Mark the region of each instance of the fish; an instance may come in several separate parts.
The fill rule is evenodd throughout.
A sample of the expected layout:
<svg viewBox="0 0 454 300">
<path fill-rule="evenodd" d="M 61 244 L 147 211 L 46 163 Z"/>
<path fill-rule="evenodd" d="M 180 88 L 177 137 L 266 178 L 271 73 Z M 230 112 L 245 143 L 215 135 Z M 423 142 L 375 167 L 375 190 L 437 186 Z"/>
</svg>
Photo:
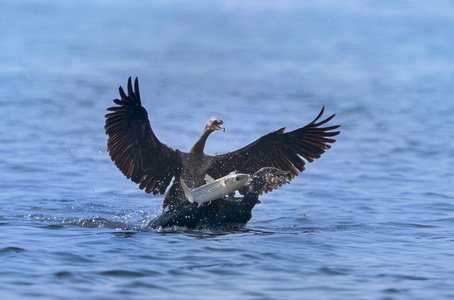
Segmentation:
<svg viewBox="0 0 454 300">
<path fill-rule="evenodd" d="M 205 180 L 207 183 L 199 187 L 192 189 L 191 190 L 181 178 L 180 182 L 186 197 L 191 203 L 196 202 L 198 203 L 198 207 L 202 204 L 208 202 L 221 198 L 226 195 L 232 194 L 237 190 L 241 188 L 251 181 L 251 176 L 247 174 L 232 172 L 226 176 L 220 178 L 215 180 L 209 176 L 205 176 Z"/>
</svg>

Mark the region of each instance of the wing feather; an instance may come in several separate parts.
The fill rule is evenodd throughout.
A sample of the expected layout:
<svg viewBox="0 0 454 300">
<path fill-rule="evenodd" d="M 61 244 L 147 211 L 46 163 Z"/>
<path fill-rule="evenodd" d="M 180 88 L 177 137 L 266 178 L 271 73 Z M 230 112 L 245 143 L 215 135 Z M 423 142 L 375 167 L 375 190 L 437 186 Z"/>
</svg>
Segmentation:
<svg viewBox="0 0 454 300">
<path fill-rule="evenodd" d="M 142 106 L 141 102 L 138 82 L 138 78 L 135 79 L 133 88 L 131 77 L 128 79 L 127 96 L 122 87 L 119 87 L 119 92 L 121 99 L 114 99 L 113 101 L 117 106 L 106 108 L 110 113 L 106 114 L 106 118 L 105 129 L 108 136 L 107 149 L 112 160 L 127 178 L 138 184 L 140 189 L 145 189 L 146 193 L 160 194 L 164 194 L 173 177 L 178 176 L 181 168 L 181 159 L 176 151 L 162 143 L 158 139 L 151 128 L 147 111 Z"/>
<path fill-rule="evenodd" d="M 341 131 L 332 131 L 340 127 L 340 125 L 325 127 L 320 127 L 333 119 L 335 115 L 334 114 L 323 120 L 319 121 L 324 112 L 324 106 L 315 119 L 310 123 L 303 127 L 287 133 L 285 133 L 285 127 L 265 135 L 248 145 L 238 150 L 221 155 L 217 155 L 213 157 L 213 162 L 208 171 L 209 175 L 215 178 L 224 176 L 233 170 L 243 173 L 253 174 L 263 167 L 274 167 L 289 172 L 292 179 L 305 169 L 305 161 L 312 162 L 320 157 L 336 140 L 330 137 L 338 135 Z"/>
</svg>

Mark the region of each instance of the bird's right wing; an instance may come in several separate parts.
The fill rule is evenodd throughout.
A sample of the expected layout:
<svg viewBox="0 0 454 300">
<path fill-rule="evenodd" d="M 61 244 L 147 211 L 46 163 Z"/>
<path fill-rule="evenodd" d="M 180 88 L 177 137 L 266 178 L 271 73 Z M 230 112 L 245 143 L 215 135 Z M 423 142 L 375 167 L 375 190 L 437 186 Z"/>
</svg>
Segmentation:
<svg viewBox="0 0 454 300">
<path fill-rule="evenodd" d="M 181 159 L 175 150 L 160 142 L 154 133 L 150 125 L 147 112 L 141 103 L 138 82 L 138 78 L 135 79 L 133 91 L 131 77 L 128 79 L 128 94 L 126 95 L 122 87 L 118 87 L 121 98 L 112 101 L 118 105 L 106 109 L 111 112 L 105 115 L 106 121 L 105 128 L 108 138 L 107 149 L 112 160 L 127 178 L 140 185 L 140 189 L 145 189 L 146 193 L 164 194 L 173 177 L 180 177 Z"/>
<path fill-rule="evenodd" d="M 207 173 L 214 178 L 218 178 L 224 176 L 233 170 L 235 170 L 241 173 L 253 174 L 263 167 L 274 167 L 291 173 L 291 177 L 293 178 L 305 170 L 305 162 L 302 158 L 309 162 L 313 162 L 316 159 L 320 158 L 324 151 L 332 146 L 328 144 L 336 142 L 331 137 L 338 135 L 340 131 L 332 131 L 339 127 L 339 125 L 324 127 L 320 127 L 328 122 L 336 116 L 333 115 L 319 122 L 324 112 L 324 106 L 319 114 L 312 122 L 305 126 L 290 132 L 284 133 L 285 127 L 265 135 L 248 145 L 235 151 L 213 157 L 213 161 Z"/>
</svg>

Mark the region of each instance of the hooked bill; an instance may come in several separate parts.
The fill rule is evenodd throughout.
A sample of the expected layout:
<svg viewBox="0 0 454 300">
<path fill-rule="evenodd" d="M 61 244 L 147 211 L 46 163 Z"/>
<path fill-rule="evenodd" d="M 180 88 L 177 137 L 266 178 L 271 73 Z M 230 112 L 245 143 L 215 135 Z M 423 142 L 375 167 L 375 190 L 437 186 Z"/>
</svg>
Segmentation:
<svg viewBox="0 0 454 300">
<path fill-rule="evenodd" d="M 194 189 L 190 190 L 188 186 L 181 179 L 181 184 L 183 188 L 185 195 L 191 203 L 196 201 L 199 205 L 199 206 L 203 203 L 212 201 L 223 197 L 223 196 L 231 194 L 242 187 L 247 183 L 250 178 L 249 174 L 236 174 L 233 172 L 228 175 L 218 179 L 214 180 Z"/>
</svg>

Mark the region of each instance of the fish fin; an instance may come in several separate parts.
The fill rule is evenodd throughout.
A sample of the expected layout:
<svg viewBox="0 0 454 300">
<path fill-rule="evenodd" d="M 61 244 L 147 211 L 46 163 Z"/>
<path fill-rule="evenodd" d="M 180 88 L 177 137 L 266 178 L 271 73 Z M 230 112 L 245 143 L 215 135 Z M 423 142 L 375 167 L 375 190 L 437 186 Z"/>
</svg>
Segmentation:
<svg viewBox="0 0 454 300">
<path fill-rule="evenodd" d="M 218 180 L 222 186 L 226 186 L 226 180 L 224 179 L 218 179 Z"/>
<path fill-rule="evenodd" d="M 214 181 L 214 178 L 207 174 L 206 174 L 204 178 L 206 183 L 209 183 Z"/>
<path fill-rule="evenodd" d="M 180 182 L 184 193 L 186 197 L 189 201 L 191 203 L 195 202 L 194 201 L 192 194 L 189 188 L 181 178 L 180 177 Z"/>
</svg>

